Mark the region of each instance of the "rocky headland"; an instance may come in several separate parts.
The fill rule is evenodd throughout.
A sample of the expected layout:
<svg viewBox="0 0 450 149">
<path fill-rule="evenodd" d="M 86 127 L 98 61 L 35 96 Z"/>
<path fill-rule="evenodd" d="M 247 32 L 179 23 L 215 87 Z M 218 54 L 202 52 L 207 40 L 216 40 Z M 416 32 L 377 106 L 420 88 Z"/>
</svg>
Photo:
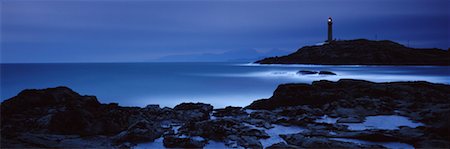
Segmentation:
<svg viewBox="0 0 450 149">
<path fill-rule="evenodd" d="M 374 41 L 363 39 L 358 39 L 354 40 L 338 40 L 326 44 L 314 46 L 306 46 L 299 49 L 293 53 L 285 56 L 265 58 L 254 63 L 267 64 L 310 64 L 333 65 L 450 65 L 450 52 L 447 50 L 433 48 L 427 49 L 419 49 L 407 47 L 398 43 L 386 40 L 378 41 Z"/>
<path fill-rule="evenodd" d="M 60 87 L 36 90 L 24 90 L 16 96 L 1 103 L 1 148 L 10 148 L 130 148 L 140 143 L 153 141 L 162 137 L 164 146 L 170 148 L 203 148 L 211 141 L 223 142 L 227 147 L 262 148 L 381 148 L 387 147 L 377 144 L 368 144 L 343 141 L 338 139 L 354 139 L 373 142 L 398 142 L 408 144 L 420 148 L 450 148 L 449 130 L 450 96 L 450 85 L 421 82 L 404 82 L 376 83 L 359 80 L 348 80 L 344 79 L 336 82 L 326 81 L 316 81 L 311 84 L 283 84 L 278 86 L 272 97 L 255 101 L 247 107 L 230 107 L 215 109 L 210 104 L 200 103 L 182 103 L 172 108 L 149 105 L 145 107 L 123 107 L 115 103 L 105 104 L 99 103 L 95 96 L 83 96 L 66 87 Z M 395 129 L 352 129 L 349 124 L 355 124 L 363 122 L 371 116 L 378 115 L 397 115 L 406 117 L 423 125 L 416 127 L 401 126 Z M 303 128 L 298 132 L 283 132 L 275 136 L 269 132 L 279 126 Z M 337 122 L 328 123 L 320 120 L 326 117 L 334 119 Z M 281 138 L 270 144 L 263 142 L 275 137 Z"/>
</svg>

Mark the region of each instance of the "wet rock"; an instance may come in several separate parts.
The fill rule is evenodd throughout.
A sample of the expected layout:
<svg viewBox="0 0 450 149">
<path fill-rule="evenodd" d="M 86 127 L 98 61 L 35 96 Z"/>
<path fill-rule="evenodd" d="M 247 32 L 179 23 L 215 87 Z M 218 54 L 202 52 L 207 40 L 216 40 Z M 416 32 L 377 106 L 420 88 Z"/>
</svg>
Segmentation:
<svg viewBox="0 0 450 149">
<path fill-rule="evenodd" d="M 426 102 L 427 100 L 433 102 L 445 103 L 445 99 L 449 98 L 450 85 L 433 84 L 422 82 L 404 82 L 382 83 L 376 83 L 360 80 L 341 79 L 340 81 L 335 82 L 320 80 L 322 81 L 315 81 L 311 84 L 285 84 L 279 85 L 270 99 L 264 99 L 255 101 L 246 108 L 253 109 L 267 109 L 272 110 L 280 107 L 304 105 L 318 106 L 320 107 L 328 103 L 342 99 L 349 101 L 359 98 L 378 99 L 384 99 L 379 103 L 383 104 L 387 101 L 399 100 L 421 102 Z M 376 104 L 376 102 L 371 102 L 369 99 L 365 101 L 371 104 Z M 387 106 L 394 106 L 390 104 L 387 104 Z M 359 103 L 363 105 L 368 103 Z"/>
<path fill-rule="evenodd" d="M 302 75 L 309 75 L 316 74 L 319 72 L 315 71 L 305 70 L 301 70 L 297 72 L 297 74 Z"/>
<path fill-rule="evenodd" d="M 243 107 L 237 107 L 227 106 L 227 107 L 220 109 L 216 109 L 214 113 L 213 112 L 213 116 L 219 117 L 232 116 L 247 116 L 247 113 L 241 108 Z"/>
<path fill-rule="evenodd" d="M 394 141 L 412 144 L 416 147 L 448 147 L 448 136 L 449 122 L 447 121 L 450 110 L 450 89 L 449 85 L 435 84 L 424 82 L 408 82 L 378 83 L 356 80 L 341 80 L 337 82 L 323 81 L 316 81 L 311 84 L 290 84 L 280 85 L 270 99 L 256 101 L 248 108 L 259 109 L 248 115 L 241 107 L 227 107 L 223 109 L 216 109 L 215 114 L 218 118 L 213 120 L 208 119 L 213 108 L 210 104 L 196 103 L 183 103 L 173 108 L 161 108 L 157 105 L 150 105 L 144 108 L 134 107 L 121 107 L 117 103 L 105 104 L 100 104 L 94 96 L 82 96 L 67 88 L 62 87 L 42 90 L 27 90 L 12 98 L 1 103 L 1 147 L 50 147 L 55 148 L 88 147 L 95 147 L 104 146 L 110 148 L 112 143 L 116 147 L 131 147 L 135 142 L 151 141 L 163 134 L 170 136 L 177 134 L 182 134 L 186 136 L 200 136 L 206 139 L 226 142 L 230 147 L 244 146 L 242 147 L 260 148 L 258 139 L 268 138 L 268 134 L 258 127 L 271 128 L 271 124 L 295 125 L 302 126 L 310 130 L 285 138 L 290 147 L 346 147 L 368 147 L 331 140 L 328 138 L 348 138 L 372 141 Z M 361 122 L 363 117 L 373 115 L 383 115 L 397 113 L 421 122 L 426 125 L 417 128 L 401 127 L 397 130 L 375 130 L 351 131 L 339 123 Z M 182 138 L 178 135 L 167 140 L 172 139 L 182 146 L 200 146 L 193 137 Z M 341 118 L 334 124 L 316 123 L 315 119 L 324 114 Z M 178 132 L 173 131 L 174 123 L 181 126 Z M 98 139 L 102 144 L 94 143 Z"/>
<path fill-rule="evenodd" d="M 264 131 L 259 129 L 255 129 L 246 127 L 242 129 L 241 129 L 239 133 L 242 136 L 253 136 L 259 138 L 264 138 L 262 139 L 270 138 L 270 136 Z"/>
<path fill-rule="evenodd" d="M 125 130 L 113 137 L 114 142 L 118 144 L 125 142 L 129 142 L 136 143 L 141 142 L 152 141 L 160 137 L 164 132 L 161 127 L 159 123 L 153 123 L 145 120 L 141 120 L 133 124 L 126 130 Z"/>
<path fill-rule="evenodd" d="M 311 137 L 305 136 L 301 134 L 290 134 L 286 135 L 280 135 L 287 143 L 293 145 L 298 146 L 304 148 L 385 148 L 381 146 L 371 145 L 363 145 L 354 143 L 331 140 L 329 138 L 321 137 Z"/>
<path fill-rule="evenodd" d="M 141 109 L 146 112 L 155 113 L 159 113 L 161 110 L 160 106 L 156 104 L 149 104 L 151 105 L 147 105 L 145 108 Z"/>
<path fill-rule="evenodd" d="M 69 147 L 76 148 L 96 148 L 100 146 L 107 148 L 112 148 L 114 147 L 109 138 L 102 136 L 81 137 L 78 135 L 63 135 L 43 134 L 27 133 L 23 133 L 19 135 L 14 139 L 19 141 L 17 142 L 12 142 L 10 138 L 7 140 L 2 139 L 2 148 L 37 148 L 35 147 L 44 148 L 65 148 Z"/>
<path fill-rule="evenodd" d="M 333 72 L 329 71 L 321 71 L 317 74 L 322 75 L 337 75 Z"/>
<path fill-rule="evenodd" d="M 205 120 L 207 121 L 194 122 L 188 123 L 184 125 L 179 129 L 181 133 L 186 134 L 190 136 L 202 136 L 202 137 L 214 140 L 224 140 L 227 136 L 232 135 L 237 135 L 240 130 L 240 129 L 246 127 L 241 123 L 235 119 L 227 118 L 222 118 L 224 119 Z"/>
<path fill-rule="evenodd" d="M 202 148 L 206 145 L 207 141 L 203 139 L 199 139 L 186 136 L 167 135 L 164 137 L 163 143 L 165 147 L 170 148 Z"/>
<path fill-rule="evenodd" d="M 244 136 L 242 137 L 238 140 L 238 144 L 243 147 L 246 148 L 262 149 L 262 145 L 258 139 L 257 137 L 251 136 Z"/>
<path fill-rule="evenodd" d="M 273 127 L 270 123 L 270 122 L 265 121 L 267 120 L 258 119 L 248 118 L 243 120 L 245 121 L 245 122 L 249 124 L 253 125 L 257 127 L 262 127 L 268 129 L 273 128 Z"/>
<path fill-rule="evenodd" d="M 312 114 L 316 112 L 316 111 L 311 108 L 311 107 L 307 105 L 303 105 L 301 106 L 296 106 L 282 107 L 277 109 L 278 113 L 279 114 L 285 116 L 295 116 L 305 114 Z"/>
<path fill-rule="evenodd" d="M 260 119 L 264 120 L 268 122 L 272 122 L 276 120 L 277 119 L 277 115 L 274 113 L 270 111 L 266 110 L 257 110 L 259 111 L 255 111 L 251 113 L 250 114 L 250 118 L 256 119 Z"/>
<path fill-rule="evenodd" d="M 442 140 L 433 140 L 429 139 L 431 140 L 423 140 L 419 141 L 414 144 L 414 147 L 419 148 L 448 148 L 450 147 L 450 143 L 448 141 Z"/>
<path fill-rule="evenodd" d="M 303 115 L 294 116 L 286 118 L 278 119 L 275 123 L 281 124 L 285 124 L 301 126 L 306 126 L 314 121 L 315 120 L 311 118 L 307 115 L 305 114 L 301 114 Z"/>
<path fill-rule="evenodd" d="M 207 139 L 225 142 L 230 146 L 235 146 L 236 143 L 240 146 L 253 148 L 254 147 L 260 148 L 260 143 L 258 139 L 268 138 L 270 137 L 267 133 L 262 130 L 253 128 L 249 126 L 243 124 L 240 119 L 226 118 L 220 118 L 218 119 L 208 120 L 199 122 L 195 122 L 186 124 L 180 128 L 180 133 L 190 136 L 200 136 Z"/>
<path fill-rule="evenodd" d="M 364 122 L 364 119 L 366 118 L 360 117 L 347 117 L 345 118 L 339 118 L 337 121 L 337 123 L 360 123 Z"/>
<path fill-rule="evenodd" d="M 274 144 L 266 148 L 267 149 L 300 149 L 300 147 L 292 145 L 287 144 L 283 142 L 279 142 L 279 143 Z"/>
<path fill-rule="evenodd" d="M 16 96 L 10 99 L 3 101 L 1 105 L 1 119 L 2 127 L 4 126 L 9 127 L 10 131 L 21 132 L 29 132 L 33 130 L 37 130 L 46 132 L 53 128 L 55 122 L 62 122 L 60 123 L 66 127 L 56 126 L 61 128 L 55 131 L 59 133 L 84 134 L 88 132 L 92 125 L 89 125 L 96 120 L 90 118 L 93 112 L 97 112 L 101 105 L 94 96 L 82 96 L 66 87 L 58 87 L 56 88 L 52 88 L 41 90 L 24 90 Z M 64 119 L 62 113 L 68 114 L 68 117 L 74 118 L 71 125 L 68 119 Z M 81 124 L 78 126 L 72 125 L 74 124 Z M 87 116 L 82 118 L 78 118 L 81 116 Z M 81 115 L 74 116 L 79 113 Z"/>
<path fill-rule="evenodd" d="M 204 112 L 209 113 L 213 110 L 213 106 L 209 105 L 211 104 L 197 103 L 182 103 L 180 104 L 175 106 L 174 109 L 175 110 L 197 110 L 201 112 Z"/>
<path fill-rule="evenodd" d="M 183 121 L 197 121 L 206 120 L 210 118 L 210 114 L 208 113 L 211 113 L 213 108 L 214 107 L 209 104 L 199 103 L 183 103 L 174 107 L 174 109 L 176 112 L 176 119 Z"/>
</svg>

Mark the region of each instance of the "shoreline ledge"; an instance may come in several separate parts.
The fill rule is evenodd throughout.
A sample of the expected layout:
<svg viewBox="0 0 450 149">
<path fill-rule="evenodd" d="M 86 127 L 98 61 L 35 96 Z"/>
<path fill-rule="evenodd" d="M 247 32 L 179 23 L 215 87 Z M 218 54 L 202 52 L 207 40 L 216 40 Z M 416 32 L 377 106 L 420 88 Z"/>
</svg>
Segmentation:
<svg viewBox="0 0 450 149">
<path fill-rule="evenodd" d="M 228 107 L 215 110 L 212 105 L 204 103 L 182 103 L 172 108 L 149 105 L 145 107 L 123 107 L 115 103 L 103 104 L 99 102 L 95 96 L 80 95 L 67 87 L 61 87 L 42 89 L 25 89 L 16 96 L 1 102 L 1 148 L 131 148 L 141 143 L 151 142 L 162 138 L 164 146 L 170 148 L 204 148 L 210 141 L 222 142 L 228 147 L 263 148 L 386 148 L 381 144 L 364 144 L 339 140 L 354 140 L 378 142 L 395 142 L 407 144 L 417 148 L 450 148 L 449 134 L 450 124 L 448 118 L 450 111 L 450 85 L 430 83 L 422 81 L 410 82 L 396 82 L 376 83 L 362 80 L 342 79 L 335 82 L 322 80 L 315 81 L 311 84 L 295 83 L 279 85 L 272 97 L 255 101 L 247 107 Z M 393 129 L 380 129 L 376 128 L 357 130 L 348 128 L 353 124 L 359 124 L 371 116 L 393 115 L 405 117 L 414 122 L 422 124 L 413 127 L 403 126 Z M 275 136 L 268 131 L 278 126 L 289 127 L 300 127 L 304 131 L 294 132 L 281 132 Z M 276 137 L 282 138 L 268 145 L 261 143 Z M 335 119 L 335 122 L 320 122 L 324 117 Z"/>
<path fill-rule="evenodd" d="M 295 52 L 288 55 L 265 58 L 257 61 L 254 63 L 263 64 L 307 64 L 330 65 L 416 65 L 439 66 L 450 66 L 450 51 L 434 48 L 424 48 L 420 49 L 407 47 L 395 42 L 387 40 L 378 40 L 376 41 L 364 39 L 356 39 L 354 40 L 339 40 L 321 45 L 305 46 L 299 49 Z"/>
</svg>

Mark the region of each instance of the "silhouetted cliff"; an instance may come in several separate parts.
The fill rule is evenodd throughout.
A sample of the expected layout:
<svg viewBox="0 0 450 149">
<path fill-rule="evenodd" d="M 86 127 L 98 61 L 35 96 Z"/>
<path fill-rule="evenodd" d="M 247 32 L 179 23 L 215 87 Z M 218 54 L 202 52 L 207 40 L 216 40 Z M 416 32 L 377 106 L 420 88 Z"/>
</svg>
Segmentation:
<svg viewBox="0 0 450 149">
<path fill-rule="evenodd" d="M 363 39 L 358 39 L 354 40 L 347 40 L 335 41 L 330 44 L 326 44 L 318 46 L 306 46 L 301 48 L 295 52 L 286 56 L 265 58 L 256 62 L 262 64 L 315 64 L 338 65 L 450 65 L 450 54 L 448 50 L 443 50 L 434 48 L 432 49 L 420 49 L 410 48 L 395 42 L 386 40 L 380 41 L 374 41 Z"/>
</svg>

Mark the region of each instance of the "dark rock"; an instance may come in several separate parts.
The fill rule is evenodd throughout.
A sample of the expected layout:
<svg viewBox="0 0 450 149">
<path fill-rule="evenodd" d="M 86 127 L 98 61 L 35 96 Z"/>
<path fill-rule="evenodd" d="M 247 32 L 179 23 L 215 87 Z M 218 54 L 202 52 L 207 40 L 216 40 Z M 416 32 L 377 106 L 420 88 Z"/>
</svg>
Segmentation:
<svg viewBox="0 0 450 149">
<path fill-rule="evenodd" d="M 322 148 L 334 147 L 345 148 L 374 147 L 336 141 L 328 138 L 347 138 L 374 141 L 402 142 L 412 144 L 416 147 L 449 147 L 448 131 L 449 127 L 448 114 L 450 110 L 450 85 L 434 84 L 426 82 L 405 82 L 375 83 L 358 80 L 348 80 L 344 79 L 337 82 L 325 81 L 316 81 L 311 84 L 290 84 L 280 85 L 270 99 L 256 101 L 247 108 L 260 109 L 248 114 L 240 107 L 229 107 L 222 109 L 216 109 L 216 119 L 208 119 L 213 108 L 210 104 L 196 103 L 183 103 L 173 108 L 161 108 L 157 105 L 150 105 L 144 108 L 134 107 L 121 107 L 117 103 L 105 104 L 100 104 L 94 96 L 82 96 L 65 87 L 53 88 L 41 90 L 25 90 L 15 97 L 4 101 L 1 105 L 1 147 L 38 148 L 53 148 L 132 147 L 135 143 L 154 140 L 166 134 L 167 143 L 177 147 L 203 147 L 206 140 L 212 140 L 225 142 L 230 147 L 262 148 L 259 139 L 269 138 L 268 134 L 262 129 L 257 127 L 271 128 L 272 124 L 293 125 L 303 126 L 309 130 L 293 135 L 283 135 L 289 145 L 278 144 L 287 147 L 318 147 Z M 426 125 L 417 128 L 401 127 L 397 130 L 373 130 L 351 131 L 339 122 L 361 122 L 365 116 L 376 115 L 387 115 L 395 113 L 400 114 L 421 122 Z M 336 124 L 317 123 L 315 119 L 324 115 L 341 117 Z M 189 136 L 202 136 L 205 140 L 200 140 Z M 171 130 L 176 126 L 182 126 L 178 131 Z"/>
<path fill-rule="evenodd" d="M 337 75 L 333 72 L 329 71 L 321 71 L 317 74 L 322 75 Z"/>
<path fill-rule="evenodd" d="M 202 148 L 206 145 L 207 141 L 203 139 L 200 139 L 200 140 L 185 136 L 167 135 L 164 137 L 163 143 L 165 147 L 170 148 Z"/>
<path fill-rule="evenodd" d="M 227 138 L 227 136 L 231 135 L 235 135 L 239 133 L 240 129 L 247 127 L 239 121 L 235 119 L 228 118 L 224 118 L 222 119 L 208 120 L 204 121 L 187 123 L 180 128 L 180 132 L 184 134 L 186 134 L 190 136 L 200 136 L 208 139 L 215 140 L 223 140 Z"/>
<path fill-rule="evenodd" d="M 174 109 L 176 112 L 176 119 L 184 121 L 195 121 L 208 120 L 210 117 L 210 113 L 212 112 L 213 108 L 214 107 L 209 104 L 199 103 L 183 103 L 174 107 Z"/>
<path fill-rule="evenodd" d="M 159 105 L 153 104 L 149 104 L 151 105 L 148 105 L 144 108 L 143 109 L 144 111 L 152 113 L 157 113 L 161 111 L 161 109 Z"/>
<path fill-rule="evenodd" d="M 362 117 L 347 117 L 345 118 L 339 118 L 337 121 L 337 123 L 360 123 L 364 122 L 364 119 L 366 118 Z"/>
<path fill-rule="evenodd" d="M 414 147 L 419 148 L 449 148 L 450 146 L 450 144 L 448 140 L 422 140 L 417 142 L 416 142 L 414 146 Z"/>
<path fill-rule="evenodd" d="M 363 145 L 354 143 L 331 140 L 329 138 L 321 137 L 311 137 L 305 136 L 301 134 L 290 134 L 286 135 L 280 135 L 288 144 L 298 146 L 304 148 L 384 148 L 383 146 L 369 145 Z"/>
<path fill-rule="evenodd" d="M 211 104 L 197 103 L 182 103 L 180 104 L 175 106 L 174 109 L 175 110 L 197 110 L 201 112 L 204 112 L 209 113 L 213 110 L 213 106 L 209 105 Z"/>
<path fill-rule="evenodd" d="M 425 82 L 403 82 L 381 83 L 376 83 L 359 80 L 342 79 L 336 82 L 326 81 L 315 81 L 311 84 L 283 84 L 278 86 L 271 98 L 267 99 L 263 99 L 255 101 L 250 105 L 245 108 L 252 109 L 266 109 L 271 110 L 282 107 L 305 105 L 309 105 L 315 107 L 323 107 L 327 104 L 329 105 L 334 102 L 341 107 L 346 107 L 340 102 L 335 102 L 341 99 L 347 102 L 349 108 L 355 107 L 359 105 L 363 108 L 371 108 L 371 110 L 364 110 L 369 112 L 372 110 L 379 110 L 386 113 L 393 112 L 393 108 L 395 107 L 394 100 L 399 100 L 419 102 L 428 102 L 445 103 L 450 97 L 450 85 L 437 84 L 433 84 Z M 363 100 L 363 98 L 368 99 L 376 99 L 381 101 L 379 103 L 368 100 Z M 338 106 L 328 106 L 327 110 L 332 110 Z"/>
<path fill-rule="evenodd" d="M 259 129 L 255 129 L 246 127 L 246 128 L 241 129 L 239 133 L 242 136 L 252 136 L 256 137 L 260 139 L 260 138 L 264 139 L 269 138 L 271 137 L 264 131 Z"/>
<path fill-rule="evenodd" d="M 312 107 L 309 105 L 299 105 L 301 106 L 296 106 L 282 107 L 277 109 L 278 114 L 284 116 L 296 116 L 306 114 L 312 116 L 318 116 L 323 115 L 323 113 L 321 109 Z"/>
<path fill-rule="evenodd" d="M 276 120 L 277 119 L 277 115 L 274 113 L 270 111 L 266 110 L 257 110 L 259 111 L 255 111 L 251 113 L 250 114 L 250 118 L 256 119 L 260 119 L 264 120 L 268 122 L 272 122 Z"/>
<path fill-rule="evenodd" d="M 297 72 L 297 74 L 304 75 L 309 75 L 316 74 L 319 72 L 315 71 L 303 70 L 301 70 Z"/>
<path fill-rule="evenodd" d="M 230 116 L 247 116 L 247 113 L 241 108 L 243 107 L 236 107 L 228 106 L 222 109 L 216 109 L 214 113 L 213 112 L 213 116 L 219 117 Z"/>
<path fill-rule="evenodd" d="M 113 148 L 114 146 L 111 142 L 109 138 L 103 136 L 81 137 L 77 135 L 64 135 L 44 134 L 26 133 L 22 133 L 15 137 L 15 139 L 7 138 L 1 140 L 1 147 L 4 148 L 38 148 L 36 147 L 43 148 L 69 148 L 67 147 L 76 148 L 99 148 L 97 147 Z"/>
<path fill-rule="evenodd" d="M 330 44 L 326 44 L 318 46 L 306 46 L 291 54 L 285 56 L 266 58 L 254 63 L 267 64 L 311 64 L 334 65 L 450 65 L 450 52 L 442 49 L 420 49 L 410 48 L 394 42 L 385 40 L 379 41 L 374 41 L 363 39 L 358 39 L 354 40 L 346 40 L 336 41 Z"/>
<path fill-rule="evenodd" d="M 127 130 L 123 131 L 115 136 L 113 138 L 114 141 L 119 144 L 125 142 L 139 143 L 140 142 L 147 142 L 152 141 L 162 136 L 163 132 L 164 132 L 161 127 L 159 123 L 152 123 L 148 121 L 144 120 L 141 120 L 131 125 Z"/>
<path fill-rule="evenodd" d="M 109 134 L 117 133 L 129 126 L 128 121 L 129 114 L 125 113 L 116 114 L 114 110 L 122 108 L 114 104 L 100 104 L 94 96 L 82 96 L 68 88 L 64 87 L 58 87 L 56 88 L 52 88 L 40 90 L 24 90 L 16 96 L 10 99 L 4 101 L 1 105 L 2 116 L 1 117 L 2 127 L 9 127 L 11 131 L 20 132 L 49 132 L 57 134 L 71 134 L 86 135 Z M 118 115 L 124 116 L 119 118 Z M 8 131 L 3 132 L 8 133 Z"/>
<path fill-rule="evenodd" d="M 277 143 L 270 146 L 265 149 L 300 149 L 300 147 L 292 145 L 289 145 L 283 142 L 279 142 L 281 143 Z"/>
<path fill-rule="evenodd" d="M 245 136 L 241 137 L 238 141 L 238 144 L 243 147 L 246 148 L 258 149 L 262 149 L 262 145 L 258 139 L 257 137 L 251 136 Z"/>
<path fill-rule="evenodd" d="M 271 126 L 271 123 L 265 120 L 259 119 L 248 118 L 243 120 L 247 123 L 253 125 L 257 127 L 262 127 L 268 129 L 273 128 L 273 126 Z"/>
</svg>

